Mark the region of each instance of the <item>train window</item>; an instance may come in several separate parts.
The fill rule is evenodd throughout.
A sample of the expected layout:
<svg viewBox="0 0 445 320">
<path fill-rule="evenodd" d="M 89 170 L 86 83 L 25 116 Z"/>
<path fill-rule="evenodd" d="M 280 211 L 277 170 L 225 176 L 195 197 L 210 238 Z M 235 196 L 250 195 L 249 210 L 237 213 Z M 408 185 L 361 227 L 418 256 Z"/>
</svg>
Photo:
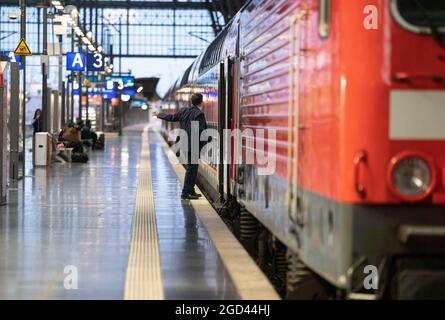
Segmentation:
<svg viewBox="0 0 445 320">
<path fill-rule="evenodd" d="M 189 66 L 185 72 L 182 78 L 180 86 L 181 87 L 182 87 L 189 83 L 188 82 L 189 77 L 193 64 Z"/>
<path fill-rule="evenodd" d="M 229 27 L 223 30 L 209 46 L 206 51 L 201 62 L 199 70 L 199 75 L 202 75 L 218 63 L 221 57 L 223 44 L 227 34 Z"/>
<path fill-rule="evenodd" d="M 431 0 L 391 0 L 391 11 L 396 21 L 403 27 L 413 32 L 420 33 L 428 33 L 428 34 L 440 32 L 445 32 L 445 1 Z"/>
<path fill-rule="evenodd" d="M 318 23 L 319 34 L 321 38 L 326 38 L 329 36 L 330 28 L 331 2 L 330 0 L 319 0 L 318 3 L 319 18 Z"/>
</svg>

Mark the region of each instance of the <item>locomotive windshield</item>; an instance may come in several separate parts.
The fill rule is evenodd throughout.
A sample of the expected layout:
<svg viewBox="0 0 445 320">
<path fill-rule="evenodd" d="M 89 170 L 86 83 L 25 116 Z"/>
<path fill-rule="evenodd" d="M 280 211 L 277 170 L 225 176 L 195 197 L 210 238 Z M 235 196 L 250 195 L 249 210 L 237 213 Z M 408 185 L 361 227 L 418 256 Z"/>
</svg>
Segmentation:
<svg viewBox="0 0 445 320">
<path fill-rule="evenodd" d="M 419 30 L 420 32 L 422 30 L 420 28 L 427 28 L 434 33 L 435 30 L 430 30 L 440 28 L 440 31 L 445 31 L 440 27 L 445 27 L 445 0 L 396 0 L 397 12 L 405 22 L 413 26 L 420 27 Z"/>
</svg>

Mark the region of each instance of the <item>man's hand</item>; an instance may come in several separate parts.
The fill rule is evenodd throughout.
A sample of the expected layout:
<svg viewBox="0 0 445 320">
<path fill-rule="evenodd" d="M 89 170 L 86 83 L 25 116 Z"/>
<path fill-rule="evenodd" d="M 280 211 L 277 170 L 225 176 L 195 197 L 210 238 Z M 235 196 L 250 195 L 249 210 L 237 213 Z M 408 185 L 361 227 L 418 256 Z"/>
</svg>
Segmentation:
<svg viewBox="0 0 445 320">
<path fill-rule="evenodd" d="M 152 116 L 157 117 L 160 113 L 160 111 L 158 110 L 156 110 L 152 112 Z"/>
</svg>

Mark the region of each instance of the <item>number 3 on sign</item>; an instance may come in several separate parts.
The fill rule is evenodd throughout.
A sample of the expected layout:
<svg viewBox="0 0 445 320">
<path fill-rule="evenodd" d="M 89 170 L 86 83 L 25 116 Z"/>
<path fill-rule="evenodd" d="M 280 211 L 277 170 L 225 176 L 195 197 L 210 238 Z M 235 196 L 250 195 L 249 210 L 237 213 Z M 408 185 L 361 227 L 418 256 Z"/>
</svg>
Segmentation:
<svg viewBox="0 0 445 320">
<path fill-rule="evenodd" d="M 88 71 L 104 71 L 104 62 L 103 55 L 99 53 L 89 53 L 88 56 L 87 63 L 87 67 Z"/>
<path fill-rule="evenodd" d="M 93 65 L 94 67 L 99 69 L 102 68 L 103 68 L 103 56 L 100 54 L 96 53 L 95 55 L 94 53 L 94 58 L 96 59 L 94 64 Z"/>
</svg>

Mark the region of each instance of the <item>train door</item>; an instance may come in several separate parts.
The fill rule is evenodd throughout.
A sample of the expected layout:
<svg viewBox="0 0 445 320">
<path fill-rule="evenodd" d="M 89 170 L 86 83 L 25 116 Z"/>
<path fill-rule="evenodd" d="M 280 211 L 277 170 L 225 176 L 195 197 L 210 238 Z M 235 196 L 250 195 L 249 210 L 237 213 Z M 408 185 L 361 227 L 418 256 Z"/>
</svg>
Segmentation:
<svg viewBox="0 0 445 320">
<path fill-rule="evenodd" d="M 233 135 L 234 130 L 239 129 L 239 96 L 240 92 L 239 87 L 240 83 L 239 79 L 240 69 L 240 58 L 237 56 L 231 59 L 231 83 L 227 85 L 231 87 L 230 91 L 231 93 L 230 100 L 231 98 L 231 103 L 227 106 L 230 107 L 229 113 L 231 119 L 229 123 L 231 128 L 230 137 L 230 143 L 229 147 L 230 149 L 228 157 L 229 158 L 228 173 L 227 181 L 229 194 L 236 197 L 237 193 L 236 187 L 237 173 L 236 157 L 238 156 L 236 152 L 237 144 L 236 146 L 237 141 Z"/>
<path fill-rule="evenodd" d="M 227 196 L 231 194 L 231 177 L 230 170 L 232 147 L 231 137 L 232 121 L 233 100 L 234 88 L 234 69 L 234 62 L 232 58 L 226 58 L 224 65 L 225 91 L 225 121 L 224 125 L 225 131 L 223 143 L 223 162 L 224 166 L 223 171 L 223 188 L 224 196 Z"/>
<path fill-rule="evenodd" d="M 232 155 L 232 142 L 231 138 L 232 120 L 233 95 L 234 91 L 234 62 L 232 58 L 227 57 L 224 62 L 220 64 L 219 102 L 218 124 L 218 128 L 220 140 L 218 173 L 218 190 L 220 195 L 225 199 L 231 194 L 231 175 L 230 166 Z"/>
<path fill-rule="evenodd" d="M 224 151 L 225 147 L 224 136 L 224 129 L 226 129 L 226 115 L 225 111 L 226 107 L 226 72 L 225 74 L 226 66 L 226 62 L 221 62 L 220 65 L 218 90 L 219 94 L 218 105 L 218 135 L 219 139 L 218 170 L 217 168 L 218 176 L 218 192 L 220 196 L 224 196 L 224 178 L 225 168 L 223 158 L 224 160 Z"/>
</svg>

